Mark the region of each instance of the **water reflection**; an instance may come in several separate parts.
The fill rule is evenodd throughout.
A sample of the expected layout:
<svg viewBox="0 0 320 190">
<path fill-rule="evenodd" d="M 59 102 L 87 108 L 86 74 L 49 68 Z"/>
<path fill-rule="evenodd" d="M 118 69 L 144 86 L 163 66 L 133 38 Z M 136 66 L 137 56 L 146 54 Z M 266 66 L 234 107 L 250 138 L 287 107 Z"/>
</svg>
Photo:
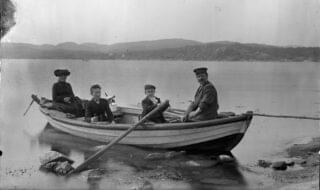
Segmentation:
<svg viewBox="0 0 320 190">
<path fill-rule="evenodd" d="M 217 161 L 215 156 L 186 153 L 170 159 L 157 159 L 147 160 L 146 157 L 148 154 L 156 152 L 161 153 L 166 150 L 148 149 L 143 149 L 133 146 L 117 145 L 112 148 L 93 164 L 89 166 L 90 170 L 82 172 L 82 175 L 87 177 L 87 183 L 91 189 L 98 189 L 107 184 L 109 187 L 114 185 L 121 184 L 141 186 L 145 181 L 150 181 L 158 187 L 168 186 L 172 185 L 172 189 L 178 183 L 184 182 L 191 189 L 237 189 L 241 188 L 245 189 L 247 184 L 239 168 L 238 162 L 222 163 Z M 81 163 L 85 159 L 92 155 L 97 149 L 101 143 L 78 137 L 73 136 L 55 129 L 48 123 L 38 137 L 40 146 L 50 146 L 51 150 L 55 150 L 64 154 L 76 161 L 74 165 Z"/>
</svg>

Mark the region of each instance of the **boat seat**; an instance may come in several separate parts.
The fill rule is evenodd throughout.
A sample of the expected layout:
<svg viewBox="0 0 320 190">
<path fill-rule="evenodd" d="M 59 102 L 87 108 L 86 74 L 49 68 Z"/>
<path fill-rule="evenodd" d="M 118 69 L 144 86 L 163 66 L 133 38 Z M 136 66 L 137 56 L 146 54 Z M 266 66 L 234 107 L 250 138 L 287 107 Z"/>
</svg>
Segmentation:
<svg viewBox="0 0 320 190">
<path fill-rule="evenodd" d="M 115 118 L 116 117 L 120 117 L 124 115 L 124 113 L 119 110 L 112 112 Z"/>
<path fill-rule="evenodd" d="M 233 112 L 220 112 L 217 117 L 218 118 L 225 118 L 237 115 Z"/>
</svg>

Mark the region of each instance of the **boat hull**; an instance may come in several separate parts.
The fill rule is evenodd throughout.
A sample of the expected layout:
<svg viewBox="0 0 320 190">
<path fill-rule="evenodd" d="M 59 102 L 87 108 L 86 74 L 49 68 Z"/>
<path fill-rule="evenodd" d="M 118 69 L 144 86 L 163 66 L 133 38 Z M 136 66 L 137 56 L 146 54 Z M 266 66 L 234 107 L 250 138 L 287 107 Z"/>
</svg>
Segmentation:
<svg viewBox="0 0 320 190">
<path fill-rule="evenodd" d="M 228 119 L 219 119 L 212 121 L 188 123 L 168 124 L 145 125 L 136 129 L 118 143 L 121 144 L 132 145 L 147 148 L 153 148 L 196 151 L 231 151 L 241 140 L 248 128 L 252 118 L 252 115 L 248 114 L 244 114 Z M 50 125 L 57 129 L 75 136 L 105 143 L 109 142 L 116 137 L 120 135 L 132 125 L 123 125 L 120 124 L 103 126 L 89 124 L 85 122 L 75 121 L 68 119 L 55 116 L 46 110 L 41 108 L 42 113 L 44 113 Z"/>
</svg>

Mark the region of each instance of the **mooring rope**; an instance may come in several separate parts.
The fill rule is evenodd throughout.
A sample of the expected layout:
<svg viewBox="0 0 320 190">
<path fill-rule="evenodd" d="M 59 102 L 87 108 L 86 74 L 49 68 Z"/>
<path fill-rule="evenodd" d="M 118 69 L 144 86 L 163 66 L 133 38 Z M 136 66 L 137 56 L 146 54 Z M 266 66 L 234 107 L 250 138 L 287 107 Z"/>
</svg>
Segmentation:
<svg viewBox="0 0 320 190">
<path fill-rule="evenodd" d="M 315 120 L 320 120 L 320 117 L 316 117 L 302 116 L 285 115 L 277 115 L 261 113 L 254 113 L 251 115 L 256 116 L 267 117 L 284 118 L 300 119 Z M 174 114 L 180 115 L 185 112 L 184 111 L 184 110 L 177 109 L 173 109 L 168 112 L 170 112 Z"/>
<path fill-rule="evenodd" d="M 257 113 L 253 113 L 254 116 L 270 117 L 282 118 L 286 118 L 301 119 L 316 120 L 320 120 L 320 117 L 316 117 L 300 116 L 284 115 L 273 115 L 269 114 Z"/>
</svg>

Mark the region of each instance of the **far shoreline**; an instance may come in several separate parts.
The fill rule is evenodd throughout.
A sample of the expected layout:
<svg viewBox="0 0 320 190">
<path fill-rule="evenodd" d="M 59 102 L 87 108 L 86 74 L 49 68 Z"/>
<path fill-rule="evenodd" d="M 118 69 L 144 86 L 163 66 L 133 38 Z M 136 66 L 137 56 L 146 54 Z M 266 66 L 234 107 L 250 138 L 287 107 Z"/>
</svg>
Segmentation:
<svg viewBox="0 0 320 190">
<path fill-rule="evenodd" d="M 262 63 L 320 63 L 320 61 L 313 61 L 309 60 L 301 61 L 279 60 L 273 60 L 275 61 L 269 60 L 270 61 L 256 60 L 193 60 L 173 59 L 91 59 L 71 58 L 0 58 L 1 61 L 8 60 L 77 60 L 85 62 L 94 61 L 156 61 L 173 62 L 177 61 L 186 62 L 219 62 L 223 63 L 228 62 L 242 62 L 253 63 L 257 62 Z"/>
</svg>

